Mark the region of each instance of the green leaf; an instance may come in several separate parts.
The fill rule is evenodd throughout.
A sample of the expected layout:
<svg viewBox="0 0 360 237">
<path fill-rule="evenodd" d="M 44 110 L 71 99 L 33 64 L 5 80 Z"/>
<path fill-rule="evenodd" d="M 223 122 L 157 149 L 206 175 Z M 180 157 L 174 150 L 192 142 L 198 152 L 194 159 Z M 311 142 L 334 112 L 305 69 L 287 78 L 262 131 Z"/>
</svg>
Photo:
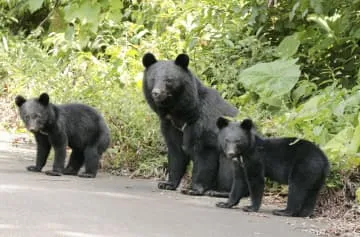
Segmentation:
<svg viewBox="0 0 360 237">
<path fill-rule="evenodd" d="M 100 12 L 100 5 L 98 4 L 94 4 L 92 5 L 85 1 L 76 12 L 77 14 L 77 16 L 81 21 L 83 25 L 87 23 L 98 23 L 98 20 Z"/>
<path fill-rule="evenodd" d="M 312 117 L 316 115 L 317 112 L 318 114 L 320 104 L 326 99 L 324 95 L 316 95 L 311 98 L 303 104 L 298 107 L 297 110 L 298 110 L 297 117 L 302 119 L 308 117 Z"/>
<path fill-rule="evenodd" d="M 234 43 L 230 40 L 228 39 L 224 39 L 224 42 L 228 47 L 233 48 L 234 47 Z"/>
<path fill-rule="evenodd" d="M 110 0 L 109 3 L 111 10 L 112 11 L 119 11 L 120 14 L 120 11 L 119 10 L 123 8 L 123 1 L 115 0 Z"/>
<path fill-rule="evenodd" d="M 357 153 L 359 149 L 360 145 L 360 135 L 359 137 L 360 131 L 360 112 L 358 115 L 358 124 L 355 129 L 353 137 L 350 142 L 349 148 L 348 148 L 350 153 Z"/>
<path fill-rule="evenodd" d="M 42 4 L 43 4 L 44 0 L 30 0 L 28 1 L 29 7 L 29 9 L 32 14 L 34 12 L 41 8 Z"/>
<path fill-rule="evenodd" d="M 69 27 L 68 25 L 65 31 L 64 36 L 66 40 L 71 41 L 73 40 L 75 31 L 73 26 L 69 25 Z"/>
<path fill-rule="evenodd" d="M 310 6 L 314 9 L 315 13 L 320 14 L 324 13 L 323 12 L 323 7 L 322 5 L 324 4 L 322 0 L 310 0 Z"/>
<path fill-rule="evenodd" d="M 57 9 L 55 9 L 50 19 L 49 33 L 50 32 L 63 32 L 67 29 L 67 25 L 64 19 L 64 13 Z"/>
<path fill-rule="evenodd" d="M 292 92 L 292 97 L 296 104 L 301 98 L 303 98 L 312 95 L 312 94 L 317 88 L 316 84 L 312 82 L 306 80 L 302 80 L 304 81 L 299 82 L 296 88 Z"/>
<path fill-rule="evenodd" d="M 329 26 L 327 22 L 324 18 L 314 14 L 312 14 L 307 17 L 307 21 L 311 22 L 312 21 L 314 22 L 321 28 L 329 34 L 329 36 L 333 36 L 333 32 L 331 28 Z"/>
<path fill-rule="evenodd" d="M 98 3 L 91 4 L 86 1 L 84 1 L 79 7 L 77 4 L 69 5 L 64 8 L 65 18 L 66 22 L 70 22 L 75 18 L 81 19 L 80 20 L 82 25 L 84 25 L 88 23 L 93 24 L 98 24 L 101 7 Z"/>
<path fill-rule="evenodd" d="M 337 134 L 329 141 L 327 143 L 324 147 L 325 152 L 326 151 L 333 152 L 339 152 L 339 154 L 343 155 L 347 153 L 348 151 L 347 146 L 348 148 L 349 142 L 353 136 L 353 130 L 351 127 L 347 127 L 345 128 Z"/>
<path fill-rule="evenodd" d="M 300 2 L 296 2 L 298 3 L 295 3 L 292 9 L 292 10 L 289 15 L 289 19 L 291 22 L 294 18 L 296 13 L 296 11 L 300 5 Z"/>
<path fill-rule="evenodd" d="M 294 55 L 297 51 L 300 44 L 300 42 L 297 36 L 297 34 L 293 34 L 293 35 L 285 37 L 281 42 L 277 48 L 277 52 L 281 58 L 289 58 Z"/>
<path fill-rule="evenodd" d="M 259 63 L 251 67 L 246 69 L 240 73 L 240 81 L 247 90 L 257 93 L 260 96 L 264 103 L 270 104 L 276 106 L 281 106 L 279 98 L 289 93 L 294 86 L 297 82 L 301 73 L 298 65 L 295 64 L 297 59 L 292 60 L 278 60 L 273 62 L 267 63 Z M 275 100 L 277 104 L 273 104 Z"/>
</svg>

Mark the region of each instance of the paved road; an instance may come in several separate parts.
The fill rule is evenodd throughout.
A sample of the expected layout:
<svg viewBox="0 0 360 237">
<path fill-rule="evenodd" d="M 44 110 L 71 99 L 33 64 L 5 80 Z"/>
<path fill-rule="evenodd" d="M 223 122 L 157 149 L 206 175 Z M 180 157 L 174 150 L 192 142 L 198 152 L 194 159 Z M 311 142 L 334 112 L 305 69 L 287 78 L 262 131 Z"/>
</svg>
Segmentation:
<svg viewBox="0 0 360 237">
<path fill-rule="evenodd" d="M 49 237 L 54 236 L 77 237 L 136 237 L 181 237 L 194 236 L 198 237 L 207 236 L 224 237 L 228 236 L 305 237 L 313 235 L 303 230 L 316 224 L 316 221 L 299 218 L 283 218 L 270 215 L 270 207 L 264 206 L 259 214 L 246 214 L 239 209 L 227 210 L 215 208 L 215 204 L 219 199 L 204 197 L 190 197 L 182 195 L 177 192 L 161 192 L 156 187 L 156 182 L 152 180 L 133 180 L 123 177 L 118 177 L 100 173 L 96 179 L 83 179 L 76 177 L 50 177 L 40 173 L 32 173 L 25 171 L 25 166 L 33 164 L 34 146 L 28 145 L 14 146 L 9 142 L 13 139 L 4 133 L 0 133 L 0 236 Z"/>
</svg>

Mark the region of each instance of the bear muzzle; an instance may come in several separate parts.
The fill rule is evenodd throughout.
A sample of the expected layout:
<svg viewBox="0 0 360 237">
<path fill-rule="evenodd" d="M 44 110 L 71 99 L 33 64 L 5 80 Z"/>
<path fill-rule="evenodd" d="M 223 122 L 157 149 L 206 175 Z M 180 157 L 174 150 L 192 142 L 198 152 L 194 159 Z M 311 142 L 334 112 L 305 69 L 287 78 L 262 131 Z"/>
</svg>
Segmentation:
<svg viewBox="0 0 360 237">
<path fill-rule="evenodd" d="M 40 130 L 37 130 L 37 129 L 33 127 L 29 127 L 28 130 L 33 133 L 36 133 Z"/>
<path fill-rule="evenodd" d="M 164 91 L 163 91 L 158 88 L 154 88 L 151 93 L 153 100 L 158 103 L 161 102 L 165 101 L 169 95 Z"/>
<path fill-rule="evenodd" d="M 233 150 L 228 151 L 226 153 L 226 157 L 229 159 L 231 159 L 235 157 L 236 155 L 235 151 Z"/>
</svg>

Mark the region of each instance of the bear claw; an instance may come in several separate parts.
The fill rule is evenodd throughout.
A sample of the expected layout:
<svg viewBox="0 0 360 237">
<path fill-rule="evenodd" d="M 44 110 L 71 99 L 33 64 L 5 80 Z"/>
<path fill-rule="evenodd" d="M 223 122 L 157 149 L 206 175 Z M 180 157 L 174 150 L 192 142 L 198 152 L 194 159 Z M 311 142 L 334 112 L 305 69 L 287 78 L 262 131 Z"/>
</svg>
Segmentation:
<svg viewBox="0 0 360 237">
<path fill-rule="evenodd" d="M 46 171 L 45 170 L 45 174 L 51 176 L 61 176 L 62 175 L 61 172 L 50 170 Z"/>
<path fill-rule="evenodd" d="M 233 205 L 227 202 L 219 202 L 215 204 L 217 205 L 216 206 L 220 208 L 231 208 Z"/>
<path fill-rule="evenodd" d="M 28 166 L 27 169 L 28 171 L 35 172 L 41 172 L 41 168 L 39 168 L 35 166 Z"/>
<path fill-rule="evenodd" d="M 293 214 L 289 211 L 285 209 L 283 210 L 274 210 L 272 211 L 273 215 L 282 216 L 293 216 Z"/>
<path fill-rule="evenodd" d="M 256 212 L 257 210 L 258 209 L 252 206 L 245 206 L 244 208 L 243 206 L 243 211 L 248 212 Z"/>
<path fill-rule="evenodd" d="M 87 173 L 83 172 L 84 173 L 80 173 L 78 176 L 78 177 L 85 178 L 95 178 L 96 176 L 96 175 L 91 173 Z"/>
<path fill-rule="evenodd" d="M 160 182 L 158 183 L 158 187 L 159 189 L 168 190 L 176 190 L 176 188 L 172 183 L 166 182 Z"/>
<path fill-rule="evenodd" d="M 200 196 L 204 195 L 204 192 L 198 191 L 200 190 L 186 189 L 182 189 L 181 192 L 182 194 L 194 196 Z"/>
<path fill-rule="evenodd" d="M 78 173 L 78 172 L 74 170 L 74 169 L 70 167 L 71 168 L 65 168 L 63 172 L 64 175 L 77 175 Z"/>
</svg>

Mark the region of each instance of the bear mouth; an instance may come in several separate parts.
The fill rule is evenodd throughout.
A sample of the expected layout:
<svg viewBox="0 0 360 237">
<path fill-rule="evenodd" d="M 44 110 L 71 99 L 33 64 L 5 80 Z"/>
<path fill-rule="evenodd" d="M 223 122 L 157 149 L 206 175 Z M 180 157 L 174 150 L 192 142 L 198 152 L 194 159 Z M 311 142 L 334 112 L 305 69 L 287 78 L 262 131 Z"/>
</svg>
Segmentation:
<svg viewBox="0 0 360 237">
<path fill-rule="evenodd" d="M 159 105 L 167 105 L 169 102 L 169 100 L 172 96 L 169 94 L 163 94 L 165 95 L 158 96 L 154 98 L 153 96 L 153 98 L 154 102 Z"/>
<path fill-rule="evenodd" d="M 28 132 L 29 131 L 32 133 L 36 133 L 40 131 L 37 129 L 32 128 L 28 128 Z"/>
</svg>

